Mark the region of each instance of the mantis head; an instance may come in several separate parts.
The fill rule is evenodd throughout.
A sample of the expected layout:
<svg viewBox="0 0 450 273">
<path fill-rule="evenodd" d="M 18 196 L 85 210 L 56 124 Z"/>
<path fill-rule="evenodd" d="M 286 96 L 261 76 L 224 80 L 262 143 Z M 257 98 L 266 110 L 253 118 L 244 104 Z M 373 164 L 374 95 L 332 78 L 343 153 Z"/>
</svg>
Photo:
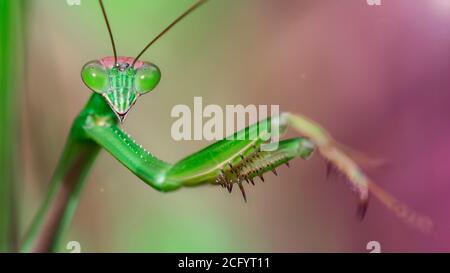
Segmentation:
<svg viewBox="0 0 450 273">
<path fill-rule="evenodd" d="M 105 57 L 100 60 L 96 60 L 89 62 L 82 67 L 81 76 L 83 81 L 88 88 L 97 93 L 103 96 L 121 122 L 124 120 L 129 111 L 136 102 L 139 96 L 151 92 L 158 84 L 161 77 L 161 73 L 158 67 L 152 63 L 140 61 L 136 61 L 132 58 L 126 57 L 118 57 L 116 62 L 114 57 Z"/>
<path fill-rule="evenodd" d="M 208 0 L 197 0 L 191 7 L 178 17 L 159 34 L 147 44 L 141 52 L 135 58 L 127 57 L 118 57 L 112 31 L 104 5 L 102 0 L 98 0 L 108 31 L 114 55 L 113 57 L 107 57 L 89 62 L 82 68 L 81 75 L 82 79 L 86 86 L 96 93 L 101 94 L 122 123 L 131 108 L 136 102 L 140 95 L 150 92 L 158 85 L 161 77 L 161 73 L 158 67 L 151 63 L 139 60 L 145 51 L 185 17 Z"/>
</svg>

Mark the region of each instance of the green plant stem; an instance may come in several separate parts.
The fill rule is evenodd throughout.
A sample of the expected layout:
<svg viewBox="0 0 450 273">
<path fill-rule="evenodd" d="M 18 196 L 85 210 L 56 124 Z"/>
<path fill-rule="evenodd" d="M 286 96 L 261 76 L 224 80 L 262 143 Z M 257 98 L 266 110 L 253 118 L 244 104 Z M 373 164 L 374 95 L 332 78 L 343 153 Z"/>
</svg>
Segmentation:
<svg viewBox="0 0 450 273">
<path fill-rule="evenodd" d="M 1 177 L 0 182 L 0 252 L 6 252 L 15 251 L 17 246 L 18 217 L 16 212 L 18 212 L 16 198 L 18 159 L 17 146 L 16 142 L 19 138 L 18 134 L 19 130 L 19 120 L 18 107 L 20 86 L 19 71 L 21 68 L 21 57 L 19 56 L 21 45 L 21 30 L 20 23 L 21 1 L 0 0 L 0 63 L 2 67 L 0 75 L 0 173 Z"/>
</svg>

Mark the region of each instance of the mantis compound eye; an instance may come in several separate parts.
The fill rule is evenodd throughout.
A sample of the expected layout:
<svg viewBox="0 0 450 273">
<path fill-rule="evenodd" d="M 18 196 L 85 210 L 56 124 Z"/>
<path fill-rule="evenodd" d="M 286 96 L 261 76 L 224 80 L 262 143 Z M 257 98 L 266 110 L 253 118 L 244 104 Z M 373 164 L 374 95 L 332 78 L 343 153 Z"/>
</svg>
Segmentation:
<svg viewBox="0 0 450 273">
<path fill-rule="evenodd" d="M 108 72 L 102 64 L 98 61 L 92 61 L 84 65 L 81 73 L 82 79 L 86 86 L 95 92 L 100 94 L 104 93 L 108 90 L 109 86 Z"/>
<path fill-rule="evenodd" d="M 143 94 L 147 93 L 151 91 L 157 86 L 159 82 L 161 77 L 161 73 L 159 69 L 156 65 L 146 62 L 145 62 L 142 67 L 139 68 L 136 73 L 134 83 L 135 81 L 135 89 L 139 94 Z"/>
</svg>

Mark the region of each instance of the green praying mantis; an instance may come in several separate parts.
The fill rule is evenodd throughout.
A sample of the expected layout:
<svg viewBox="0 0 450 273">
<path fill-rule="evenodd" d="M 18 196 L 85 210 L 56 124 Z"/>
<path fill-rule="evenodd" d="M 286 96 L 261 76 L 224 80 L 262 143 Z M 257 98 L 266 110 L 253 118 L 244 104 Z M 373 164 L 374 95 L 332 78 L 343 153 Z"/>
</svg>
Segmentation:
<svg viewBox="0 0 450 273">
<path fill-rule="evenodd" d="M 264 181 L 263 175 L 269 171 L 277 175 L 276 168 L 298 157 L 308 159 L 315 151 L 327 161 L 329 168 L 341 173 L 345 176 L 357 194 L 359 200 L 358 215 L 362 218 L 366 211 L 370 192 L 399 217 L 421 230 L 430 230 L 433 224 L 429 219 L 418 214 L 377 186 L 361 169 L 346 148 L 339 144 L 318 124 L 304 116 L 290 113 L 285 113 L 267 118 L 233 134 L 231 138 L 221 140 L 173 164 L 162 161 L 147 151 L 119 127 L 127 114 L 141 96 L 154 90 L 161 78 L 161 72 L 155 64 L 139 60 L 145 51 L 185 17 L 204 4 L 208 0 L 198 0 L 159 34 L 134 58 L 118 57 L 109 20 L 102 0 L 98 0 L 107 27 L 113 50 L 113 56 L 89 62 L 82 68 L 81 77 L 86 86 L 93 91 L 92 96 L 74 121 L 61 158 L 52 178 L 48 195 L 34 220 L 22 246 L 22 251 L 46 252 L 55 250 L 74 213 L 84 181 L 98 153 L 104 149 L 148 185 L 161 192 L 175 191 L 183 187 L 191 187 L 209 184 L 221 186 L 231 192 L 234 187 L 238 187 L 246 201 L 245 183 L 254 183 L 254 179 L 259 178 Z M 295 129 L 302 137 L 280 140 L 274 149 L 261 149 L 275 133 L 281 136 L 289 127 Z M 279 130 L 271 130 L 276 126 Z"/>
</svg>

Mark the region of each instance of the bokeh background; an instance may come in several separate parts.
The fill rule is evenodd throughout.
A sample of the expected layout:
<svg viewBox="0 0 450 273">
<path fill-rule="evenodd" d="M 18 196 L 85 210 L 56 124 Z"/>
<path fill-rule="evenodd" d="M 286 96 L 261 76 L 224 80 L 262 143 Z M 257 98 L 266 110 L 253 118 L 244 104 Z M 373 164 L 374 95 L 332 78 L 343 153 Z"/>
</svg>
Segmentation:
<svg viewBox="0 0 450 273">
<path fill-rule="evenodd" d="M 181 252 L 185 251 L 202 252 L 367 252 L 366 244 L 373 240 L 380 242 L 382 252 L 450 251 L 450 139 L 450 0 L 382 0 L 382 6 L 369 6 L 365 0 L 212 0 L 181 23 L 148 51 L 143 58 L 157 64 L 164 74 L 157 90 L 141 98 L 123 126 L 141 144 L 161 159 L 173 162 L 207 145 L 205 141 L 173 141 L 169 131 L 175 119 L 170 117 L 172 106 L 179 104 L 193 105 L 193 96 L 202 96 L 205 104 L 264 104 L 279 104 L 282 110 L 302 113 L 321 123 L 341 142 L 368 155 L 387 159 L 385 165 L 367 170 L 371 177 L 399 199 L 434 220 L 437 229 L 430 234 L 423 234 L 405 225 L 373 198 L 365 219 L 361 222 L 355 218 L 356 199 L 342 179 L 326 179 L 325 163 L 317 155 L 308 161 L 295 160 L 290 168 L 280 167 L 278 177 L 268 174 L 265 182 L 247 189 L 248 203 L 236 191 L 231 195 L 216 187 L 190 188 L 167 194 L 160 193 L 147 186 L 105 152 L 100 155 L 88 181 L 66 241 L 80 241 L 83 252 Z M 80 68 L 88 61 L 113 54 L 97 0 L 81 0 L 81 6 L 69 6 L 65 0 L 29 0 L 27 4 L 26 19 L 25 90 L 21 103 L 21 188 L 20 192 L 21 228 L 23 233 L 45 195 L 49 180 L 61 152 L 72 121 L 91 94 L 80 79 Z M 105 0 L 120 56 L 135 56 L 144 45 L 194 1 L 188 0 Z"/>
</svg>

